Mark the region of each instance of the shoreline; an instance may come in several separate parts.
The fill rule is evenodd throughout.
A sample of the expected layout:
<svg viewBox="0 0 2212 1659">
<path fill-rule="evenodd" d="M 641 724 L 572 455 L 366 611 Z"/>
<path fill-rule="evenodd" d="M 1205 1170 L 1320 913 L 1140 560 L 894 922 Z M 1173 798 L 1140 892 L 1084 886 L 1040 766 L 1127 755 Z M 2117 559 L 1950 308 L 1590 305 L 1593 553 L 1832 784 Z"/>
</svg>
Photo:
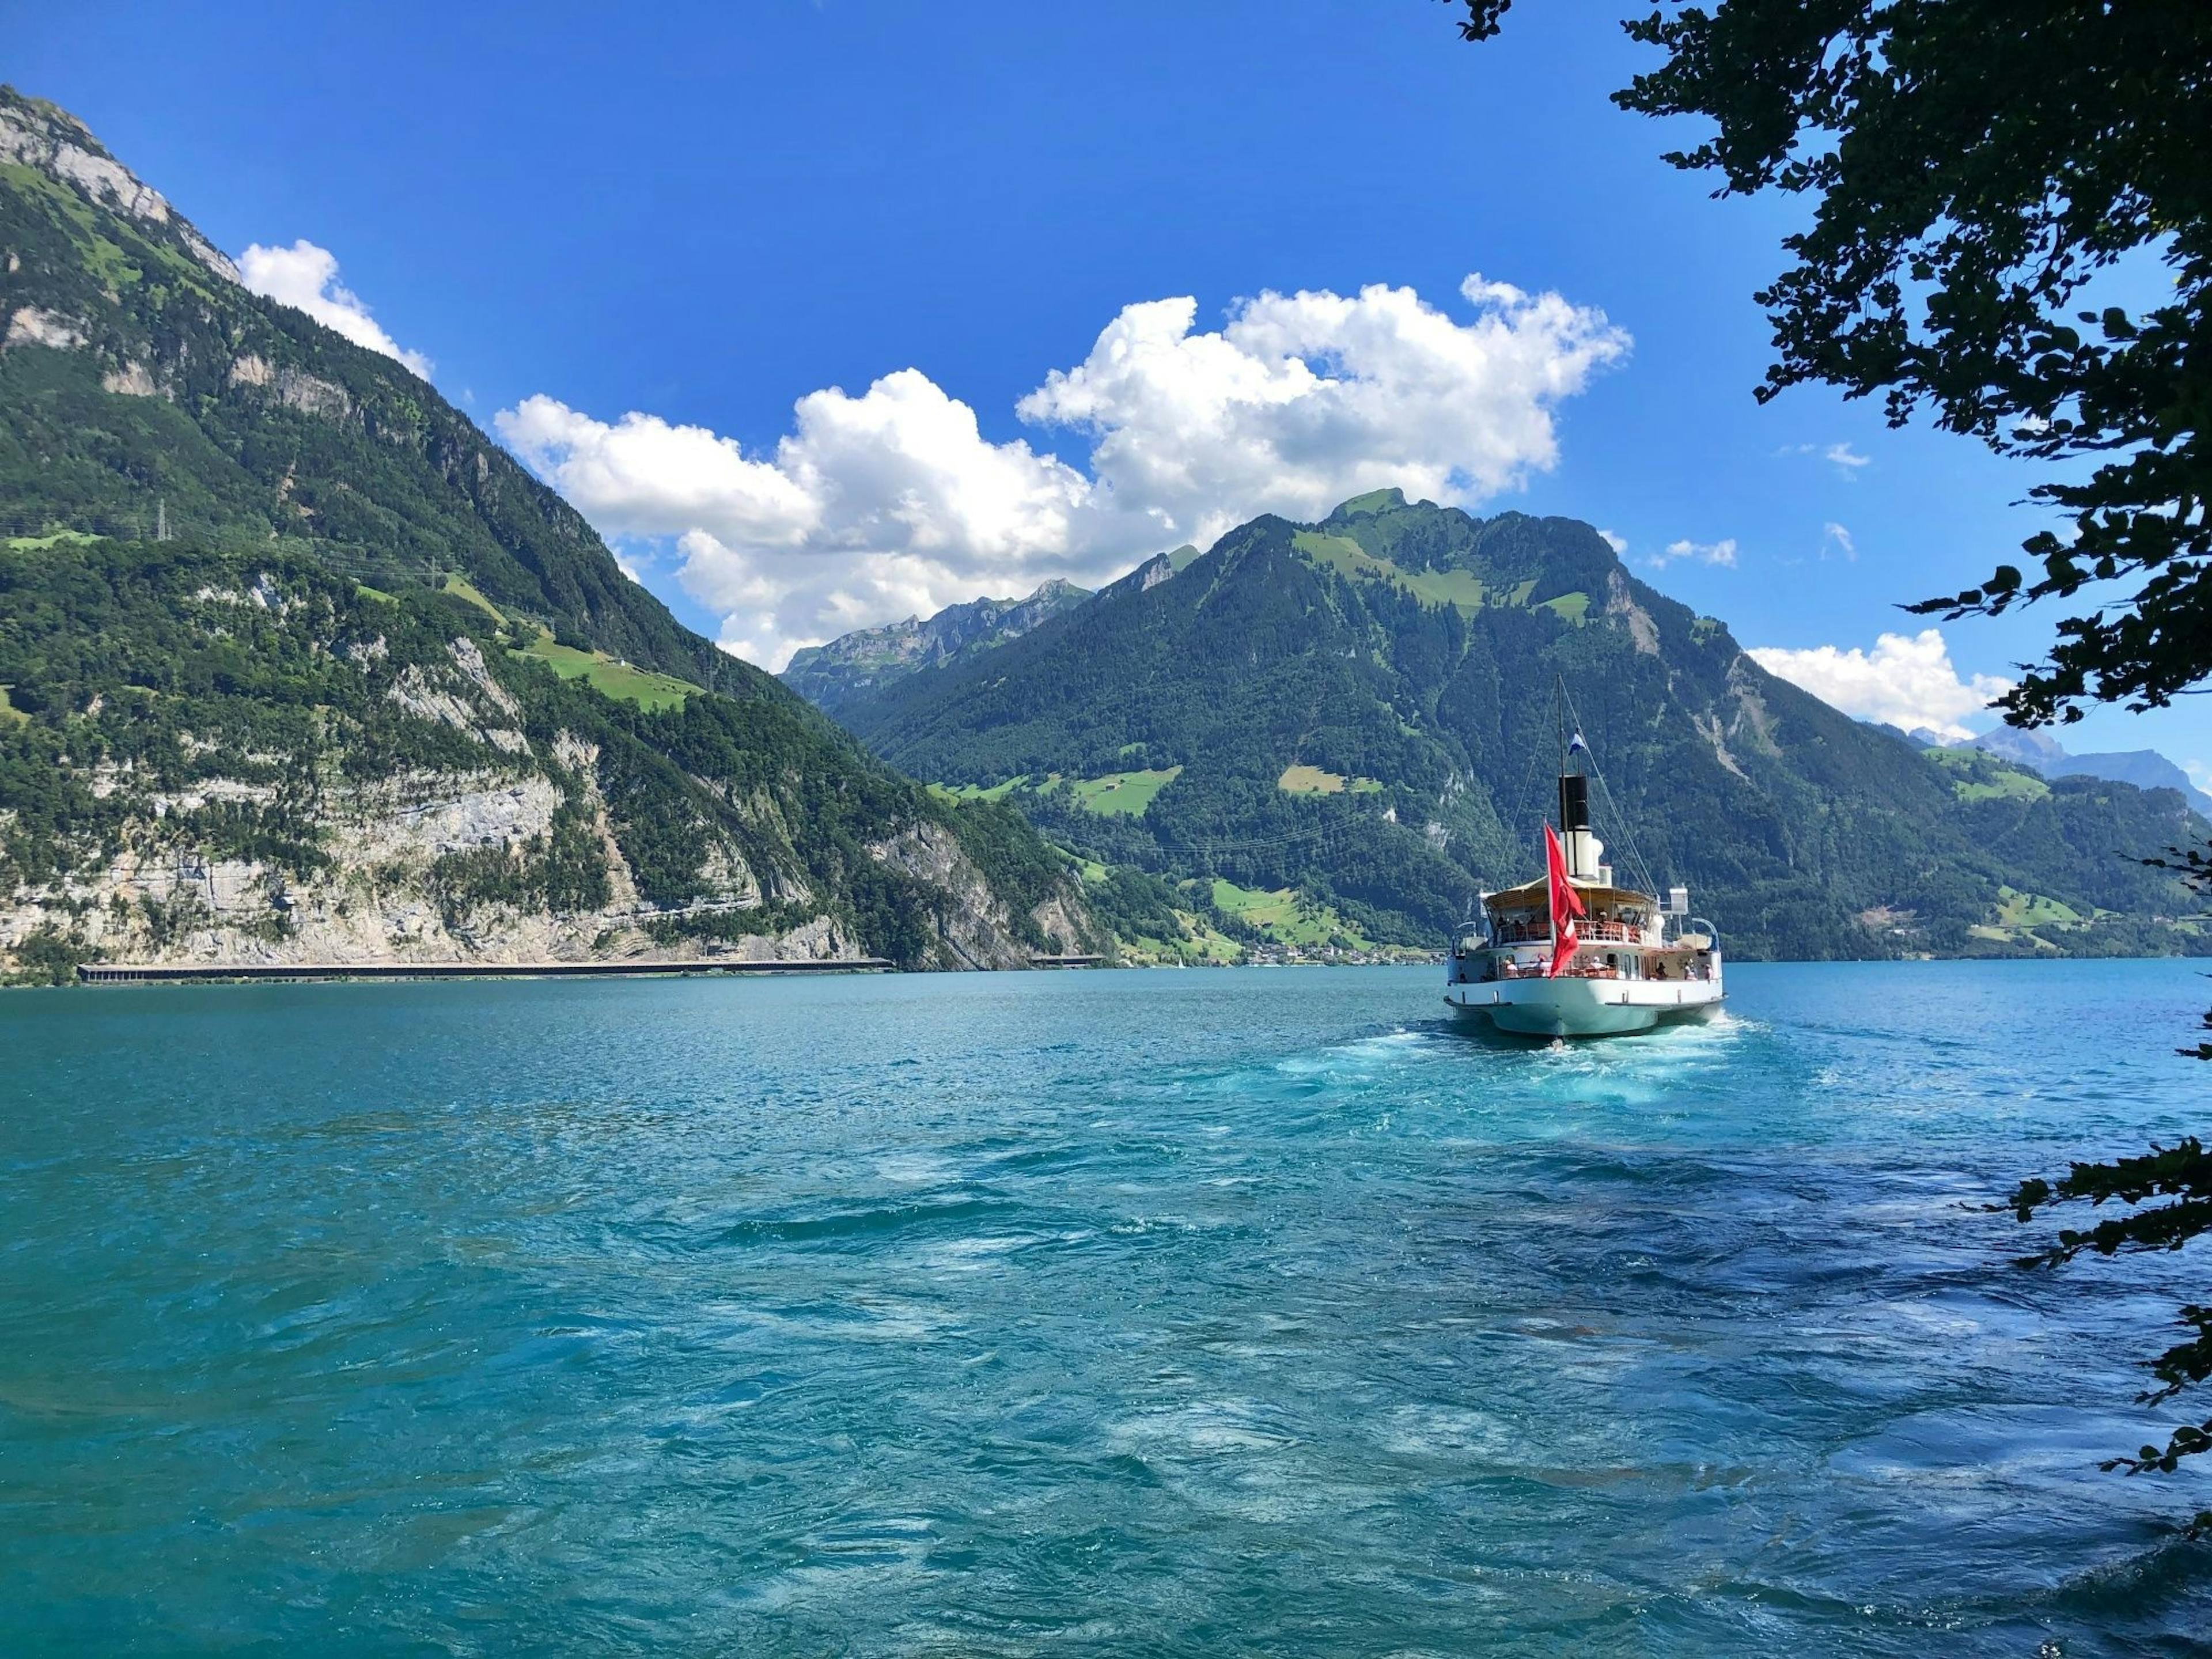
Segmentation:
<svg viewBox="0 0 2212 1659">
<path fill-rule="evenodd" d="M 883 957 L 771 961 L 713 958 L 678 961 L 551 962 L 511 963 L 81 963 L 75 972 L 79 985 L 232 981 L 671 976 L 893 972 L 895 964 Z"/>
</svg>

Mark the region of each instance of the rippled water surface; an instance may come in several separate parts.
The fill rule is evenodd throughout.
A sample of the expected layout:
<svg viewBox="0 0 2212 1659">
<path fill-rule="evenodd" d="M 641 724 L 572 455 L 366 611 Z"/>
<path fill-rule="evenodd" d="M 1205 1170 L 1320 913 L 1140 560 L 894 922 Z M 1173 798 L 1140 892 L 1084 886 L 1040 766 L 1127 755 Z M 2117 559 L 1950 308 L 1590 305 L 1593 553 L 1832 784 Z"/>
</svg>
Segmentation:
<svg viewBox="0 0 2212 1659">
<path fill-rule="evenodd" d="M 1568 1048 L 1485 1044 L 1442 1023 L 1436 970 L 1261 970 L 759 981 L 150 988 L 0 994 L 0 1651 L 1525 1654 L 2185 1652 L 2212 1624 L 2212 1550 L 2177 1541 L 2172 1519 L 2212 1501 L 2204 1474 L 2126 1480 L 2094 1466 L 2179 1420 L 2130 1404 L 2178 1301 L 2204 1294 L 2194 1255 L 2028 1274 L 2010 1265 L 2030 1235 L 1978 1208 L 2022 1175 L 2200 1127 L 2208 1069 L 2171 1058 L 2212 989 L 2182 963 L 1788 966 L 1731 969 L 1734 1016 L 1715 1025 Z"/>
</svg>

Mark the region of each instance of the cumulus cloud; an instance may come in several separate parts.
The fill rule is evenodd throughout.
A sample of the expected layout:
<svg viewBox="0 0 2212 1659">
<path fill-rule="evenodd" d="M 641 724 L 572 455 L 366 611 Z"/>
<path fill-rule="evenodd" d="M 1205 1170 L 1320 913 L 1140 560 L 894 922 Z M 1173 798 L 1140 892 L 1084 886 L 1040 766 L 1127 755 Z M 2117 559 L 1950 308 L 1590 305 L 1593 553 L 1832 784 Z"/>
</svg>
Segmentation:
<svg viewBox="0 0 2212 1659">
<path fill-rule="evenodd" d="M 434 369 L 431 361 L 421 353 L 400 347 L 373 317 L 366 303 L 338 281 L 338 261 L 331 252 L 303 239 L 289 247 L 250 246 L 237 261 L 242 284 L 251 291 L 299 309 L 358 345 L 395 359 L 426 380 Z"/>
<path fill-rule="evenodd" d="M 1201 544 L 1261 511 L 1310 520 L 1346 497 L 1389 485 L 1449 504 L 1474 505 L 1557 460 L 1553 408 L 1630 348 L 1599 311 L 1471 276 L 1460 289 L 1468 313 L 1457 319 L 1405 288 L 1261 295 L 1234 307 L 1219 331 L 1196 331 L 1197 302 L 1188 296 L 1129 305 L 1109 324 L 1081 364 L 1053 371 L 1016 406 L 1023 422 L 1086 447 L 1083 468 L 1023 439 L 995 443 L 982 434 L 975 411 L 913 368 L 883 376 L 857 397 L 834 386 L 799 399 L 792 428 L 770 453 L 748 453 L 732 438 L 635 410 L 607 422 L 541 394 L 496 416 L 497 428 L 516 453 L 609 534 L 673 540 L 685 589 L 722 615 L 726 646 L 776 667 L 800 644 L 977 596 L 1024 592 L 1055 574 L 1095 584 L 1147 554 L 1186 540 Z"/>
<path fill-rule="evenodd" d="M 1733 538 L 1724 538 L 1711 544 L 1699 544 L 1686 538 L 1671 542 L 1660 552 L 1650 556 L 1648 562 L 1652 567 L 1661 568 L 1675 561 L 1686 559 L 1714 566 L 1734 568 L 1737 562 L 1737 542 Z"/>
<path fill-rule="evenodd" d="M 1623 355 L 1628 342 L 1598 313 L 1473 275 L 1460 289 L 1475 316 L 1464 325 L 1423 301 L 1412 289 L 1370 285 L 1351 298 L 1328 292 L 1265 293 L 1237 307 L 1219 332 L 1194 333 L 1197 302 L 1187 297 L 1129 306 L 1103 331 L 1084 364 L 1052 374 L 1017 407 L 1025 422 L 1070 428 L 1092 438 L 1091 468 L 1116 507 L 1156 516 L 1168 532 L 1203 540 L 1237 522 L 1250 502 L 1298 517 L 1321 514 L 1348 495 L 1395 483 L 1417 498 L 1477 500 L 1511 487 L 1557 459 L 1551 405 L 1583 387 L 1593 369 Z"/>
<path fill-rule="evenodd" d="M 2011 688 L 2011 681 L 1985 674 L 1962 678 L 1950 659 L 1941 630 L 1931 627 L 1915 635 L 1881 634 L 1872 652 L 1823 646 L 1804 650 L 1753 648 L 1746 653 L 1768 672 L 1796 684 L 1848 714 L 1892 725 L 1904 731 L 1930 731 L 1952 742 L 1962 742 L 1973 734 L 1962 722 Z"/>
<path fill-rule="evenodd" d="M 1598 532 L 1601 537 L 1611 548 L 1616 556 L 1625 554 L 1628 549 L 1629 544 L 1626 538 L 1620 536 L 1610 530 L 1601 528 Z"/>
</svg>

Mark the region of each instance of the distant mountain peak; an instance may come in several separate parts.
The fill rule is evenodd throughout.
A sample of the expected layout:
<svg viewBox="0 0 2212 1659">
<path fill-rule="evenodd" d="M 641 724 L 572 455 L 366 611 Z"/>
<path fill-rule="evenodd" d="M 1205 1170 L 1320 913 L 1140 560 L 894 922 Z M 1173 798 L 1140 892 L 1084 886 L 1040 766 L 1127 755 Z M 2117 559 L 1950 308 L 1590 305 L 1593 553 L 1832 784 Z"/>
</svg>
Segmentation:
<svg viewBox="0 0 2212 1659">
<path fill-rule="evenodd" d="M 1970 745 L 2026 767 L 2046 778 L 2083 776 L 2130 784 L 2139 788 L 2166 788 L 2179 791 L 2194 811 L 2212 818 L 2212 796 L 2197 788 L 2185 770 L 2164 755 L 2151 750 L 2072 755 L 2047 733 L 2002 726 L 1972 739 Z"/>
<path fill-rule="evenodd" d="M 1972 746 L 2040 771 L 2068 758 L 2067 751 L 2057 741 L 2045 732 L 2002 726 L 1971 739 Z"/>
<path fill-rule="evenodd" d="M 877 690 L 908 675 L 1009 642 L 1091 598 L 1091 592 L 1064 578 L 1052 578 L 1022 599 L 985 598 L 949 606 L 928 617 L 910 617 L 904 621 L 860 629 L 794 653 L 781 677 L 789 687 L 830 712 L 855 696 Z"/>
</svg>

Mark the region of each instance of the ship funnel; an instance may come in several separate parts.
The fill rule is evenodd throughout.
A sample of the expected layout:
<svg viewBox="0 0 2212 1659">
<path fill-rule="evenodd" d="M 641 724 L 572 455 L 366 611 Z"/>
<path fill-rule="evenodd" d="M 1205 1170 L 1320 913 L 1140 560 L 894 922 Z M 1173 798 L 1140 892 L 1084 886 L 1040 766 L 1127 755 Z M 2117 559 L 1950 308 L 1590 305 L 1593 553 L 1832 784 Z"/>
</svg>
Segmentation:
<svg viewBox="0 0 2212 1659">
<path fill-rule="evenodd" d="M 1602 863 L 1604 845 L 1591 831 L 1589 800 L 1589 780 L 1586 775 L 1568 772 L 1559 778 L 1559 795 L 1561 837 L 1571 879 L 1582 882 L 1608 882 Z"/>
<path fill-rule="evenodd" d="M 1583 774 L 1565 773 L 1559 778 L 1559 827 L 1563 836 L 1578 830 L 1588 830 L 1590 827 L 1588 777 Z"/>
</svg>

